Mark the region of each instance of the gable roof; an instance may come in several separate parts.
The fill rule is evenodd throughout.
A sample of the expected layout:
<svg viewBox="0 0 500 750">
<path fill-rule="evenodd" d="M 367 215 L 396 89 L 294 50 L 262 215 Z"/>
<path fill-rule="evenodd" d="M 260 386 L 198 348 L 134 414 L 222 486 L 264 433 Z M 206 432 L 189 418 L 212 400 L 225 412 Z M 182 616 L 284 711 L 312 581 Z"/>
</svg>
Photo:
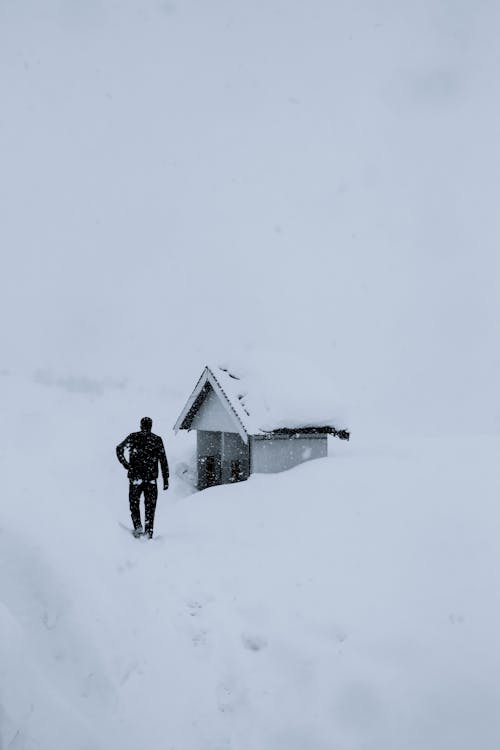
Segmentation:
<svg viewBox="0 0 500 750">
<path fill-rule="evenodd" d="M 209 387 L 213 388 L 235 425 L 235 429 L 246 442 L 249 435 L 263 435 L 273 432 L 282 432 L 307 429 L 333 433 L 348 437 L 338 404 L 333 399 L 333 386 L 330 380 L 307 362 L 286 356 L 267 355 L 266 357 L 259 356 L 257 365 L 251 362 L 230 366 L 223 362 L 217 365 L 206 365 L 204 370 L 175 425 L 173 430 L 189 429 L 194 417 L 205 397 Z"/>
<path fill-rule="evenodd" d="M 207 365 L 203 371 L 194 389 L 182 411 L 174 427 L 175 433 L 180 429 L 190 429 L 194 417 L 204 400 L 210 386 L 217 395 L 218 395 L 223 407 L 234 424 L 236 430 L 246 443 L 248 439 L 248 433 L 238 414 L 230 400 L 213 373 Z"/>
</svg>

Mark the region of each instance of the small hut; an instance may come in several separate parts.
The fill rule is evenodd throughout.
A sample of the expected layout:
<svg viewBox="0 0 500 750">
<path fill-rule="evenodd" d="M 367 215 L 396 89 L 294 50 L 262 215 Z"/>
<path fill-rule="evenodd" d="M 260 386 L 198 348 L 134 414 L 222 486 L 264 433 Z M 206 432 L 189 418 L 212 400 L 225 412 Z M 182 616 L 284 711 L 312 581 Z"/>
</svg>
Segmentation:
<svg viewBox="0 0 500 750">
<path fill-rule="evenodd" d="M 339 407 L 331 406 L 329 395 L 331 383 L 300 363 L 287 366 L 280 360 L 279 368 L 267 366 L 258 371 L 255 367 L 241 369 L 222 365 L 205 367 L 195 387 L 177 420 L 174 430 L 197 430 L 197 483 L 199 488 L 245 480 L 253 473 L 268 473 L 286 470 L 305 461 L 326 456 L 328 452 L 328 434 L 349 440 L 349 432 L 338 424 Z"/>
</svg>

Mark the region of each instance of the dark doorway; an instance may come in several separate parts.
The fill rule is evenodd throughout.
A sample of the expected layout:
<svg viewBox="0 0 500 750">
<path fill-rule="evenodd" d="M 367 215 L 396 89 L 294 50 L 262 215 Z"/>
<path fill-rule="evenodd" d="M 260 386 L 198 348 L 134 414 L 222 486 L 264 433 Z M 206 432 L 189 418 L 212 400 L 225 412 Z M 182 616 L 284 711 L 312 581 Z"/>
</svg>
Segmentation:
<svg viewBox="0 0 500 750">
<path fill-rule="evenodd" d="M 220 457 L 216 456 L 205 456 L 204 461 L 205 467 L 204 487 L 208 487 L 218 485 L 221 483 L 221 464 Z"/>
<path fill-rule="evenodd" d="M 232 460 L 231 463 L 231 470 L 230 481 L 233 482 L 243 481 L 246 477 L 244 475 L 242 463 L 240 460 Z"/>
<path fill-rule="evenodd" d="M 198 489 L 202 489 L 222 483 L 222 442 L 221 433 L 199 430 L 197 434 L 198 474 Z"/>
</svg>

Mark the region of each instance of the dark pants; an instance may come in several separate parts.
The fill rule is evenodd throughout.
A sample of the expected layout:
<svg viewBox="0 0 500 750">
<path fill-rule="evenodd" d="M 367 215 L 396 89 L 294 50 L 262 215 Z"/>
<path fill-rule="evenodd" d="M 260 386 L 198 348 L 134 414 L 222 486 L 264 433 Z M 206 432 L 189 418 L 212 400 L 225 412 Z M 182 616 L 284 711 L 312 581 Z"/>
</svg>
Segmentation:
<svg viewBox="0 0 500 750">
<path fill-rule="evenodd" d="M 156 480 L 140 480 L 137 484 L 130 480 L 129 489 L 129 499 L 131 516 L 134 529 L 138 529 L 142 526 L 141 521 L 140 509 L 139 507 L 141 495 L 144 491 L 145 515 L 145 533 L 152 536 L 157 497 L 158 492 Z"/>
</svg>

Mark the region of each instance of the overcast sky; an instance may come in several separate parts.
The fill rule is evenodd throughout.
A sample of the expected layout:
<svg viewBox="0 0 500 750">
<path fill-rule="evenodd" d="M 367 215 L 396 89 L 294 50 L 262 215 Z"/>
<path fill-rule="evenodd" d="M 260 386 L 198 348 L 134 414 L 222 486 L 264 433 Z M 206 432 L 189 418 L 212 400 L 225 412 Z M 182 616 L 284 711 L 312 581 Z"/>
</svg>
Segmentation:
<svg viewBox="0 0 500 750">
<path fill-rule="evenodd" d="M 60 376 L 113 376 L 190 388 L 198 362 L 241 346 L 278 346 L 321 359 L 357 413 L 407 426 L 480 431 L 500 429 L 498 334 L 500 273 L 498 191 L 500 172 L 499 36 L 500 5 L 493 0 L 252 0 L 119 0 L 0 0 L 0 240 L 3 284 L 0 299 L 4 368 L 17 372 L 48 368 Z"/>
</svg>

